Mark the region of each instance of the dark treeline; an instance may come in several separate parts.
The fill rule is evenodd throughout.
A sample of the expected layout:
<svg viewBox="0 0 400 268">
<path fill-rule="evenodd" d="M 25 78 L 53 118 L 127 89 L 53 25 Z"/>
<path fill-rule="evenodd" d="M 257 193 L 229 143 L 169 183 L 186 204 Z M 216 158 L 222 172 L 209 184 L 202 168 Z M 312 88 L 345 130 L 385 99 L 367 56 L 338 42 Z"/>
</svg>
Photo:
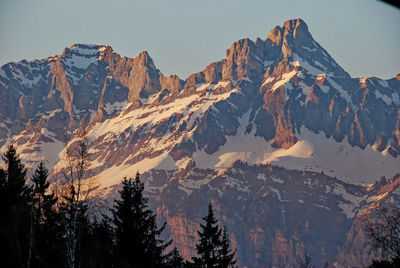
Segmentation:
<svg viewBox="0 0 400 268">
<path fill-rule="evenodd" d="M 65 173 L 66 182 L 56 189 L 57 193 L 51 192 L 47 169 L 42 162 L 38 165 L 31 178 L 27 178 L 27 172 L 18 156 L 15 147 L 11 145 L 2 158 L 5 168 L 0 170 L 0 267 L 146 267 L 236 267 L 235 252 L 231 248 L 226 227 L 220 228 L 214 216 L 211 204 L 208 205 L 208 213 L 203 219 L 198 232 L 199 239 L 196 245 L 197 256 L 193 256 L 191 261 L 184 260 L 176 247 L 171 250 L 172 241 L 163 241 L 160 236 L 166 226 L 166 222 L 159 228 L 156 221 L 156 214 L 148 207 L 148 200 L 143 196 L 144 186 L 137 173 L 135 178 L 123 178 L 122 188 L 119 192 L 120 198 L 114 201 L 114 207 L 109 211 L 103 212 L 101 219 L 94 216 L 100 214 L 92 205 L 92 197 L 88 194 L 91 189 L 84 188 L 82 183 L 85 166 L 84 156 L 87 148 L 83 145 L 78 148 L 78 163 L 70 166 Z M 72 172 L 74 168 L 78 168 L 76 173 Z"/>
<path fill-rule="evenodd" d="M 228 233 L 225 227 L 220 228 L 214 215 L 211 203 L 208 204 L 208 212 L 199 227 L 198 234 L 199 240 L 195 246 L 197 255 L 185 261 L 176 247 L 172 249 L 172 240 L 164 241 L 160 236 L 167 223 L 158 228 L 155 213 L 148 207 L 148 200 L 144 196 L 144 185 L 138 173 L 134 178 L 123 178 L 119 198 L 114 201 L 113 208 L 100 212 L 94 204 L 97 197 L 92 194 L 96 186 L 90 183 L 86 184 L 84 179 L 87 166 L 87 147 L 84 141 L 77 144 L 75 152 L 75 162 L 69 158 L 67 167 L 61 172 L 64 179 L 62 184 L 57 185 L 52 193 L 50 188 L 49 173 L 43 162 L 39 163 L 30 178 L 27 177 L 27 172 L 18 156 L 15 147 L 11 145 L 2 156 L 4 169 L 0 167 L 0 267 L 22 268 L 41 267 L 65 267 L 69 268 L 78 267 L 118 267 L 236 267 L 235 251 L 231 249 Z M 400 208 L 395 207 L 390 210 L 383 208 L 379 209 L 376 217 L 366 221 L 366 231 L 369 247 L 384 258 L 373 260 L 371 267 L 400 267 Z M 310 254 L 306 253 L 298 258 L 299 267 L 312 267 Z"/>
</svg>

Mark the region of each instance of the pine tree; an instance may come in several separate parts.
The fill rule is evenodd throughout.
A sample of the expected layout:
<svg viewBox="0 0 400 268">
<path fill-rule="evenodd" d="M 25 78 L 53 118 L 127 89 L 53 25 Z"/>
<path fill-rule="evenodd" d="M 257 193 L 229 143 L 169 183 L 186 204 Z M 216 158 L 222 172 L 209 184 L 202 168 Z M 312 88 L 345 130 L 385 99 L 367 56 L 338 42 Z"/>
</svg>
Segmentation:
<svg viewBox="0 0 400 268">
<path fill-rule="evenodd" d="M 27 266 L 29 262 L 28 258 L 31 220 L 29 204 L 30 188 L 26 186 L 26 170 L 21 162 L 14 146 L 10 145 L 6 153 L 4 154 L 3 159 L 6 165 L 6 170 L 0 170 L 0 241 L 2 241 L 0 251 L 1 262 L 4 267 L 23 267 Z"/>
<path fill-rule="evenodd" d="M 115 267 L 157 267 L 161 265 L 165 262 L 164 250 L 172 241 L 166 243 L 158 237 L 165 228 L 165 224 L 159 229 L 157 228 L 155 215 L 148 207 L 148 200 L 143 196 L 144 186 L 137 172 L 136 179 L 126 178 L 122 181 L 122 190 L 120 191 L 121 199 L 116 201 L 113 212 L 115 229 L 115 237 L 116 243 L 114 251 L 115 253 Z"/>
<path fill-rule="evenodd" d="M 33 196 L 35 207 L 34 206 L 35 214 L 35 218 L 38 223 L 43 222 L 54 213 L 53 208 L 57 201 L 57 199 L 53 193 L 47 194 L 50 183 L 48 180 L 48 175 L 49 173 L 43 162 L 40 163 L 32 176 L 33 188 Z"/>
<path fill-rule="evenodd" d="M 93 268 L 105 268 L 112 267 L 112 256 L 113 244 L 112 229 L 109 223 L 109 219 L 104 215 L 103 218 L 100 222 L 95 219 L 89 225 L 88 232 L 85 232 L 82 238 L 81 253 L 81 258 L 80 262 L 82 267 Z"/>
<path fill-rule="evenodd" d="M 218 267 L 224 267 L 222 268 L 229 267 L 234 267 L 238 260 L 234 260 L 235 251 L 231 251 L 230 246 L 229 236 L 227 232 L 226 226 L 224 226 L 222 233 L 221 244 L 221 248 L 219 258 L 219 263 Z"/>
<path fill-rule="evenodd" d="M 220 239 L 221 235 L 221 231 L 217 225 L 217 221 L 214 216 L 211 203 L 209 203 L 208 208 L 208 215 L 205 217 L 203 217 L 205 224 L 200 223 L 201 231 L 198 231 L 199 238 L 199 242 L 196 246 L 196 250 L 199 257 L 193 257 L 194 262 L 196 266 L 203 267 L 217 267 L 219 259 L 218 258 L 220 253 L 221 241 Z"/>
<path fill-rule="evenodd" d="M 229 238 L 226 228 L 220 229 L 214 216 L 211 203 L 209 203 L 208 208 L 208 213 L 206 217 L 203 217 L 205 224 L 200 223 L 201 231 L 198 231 L 199 237 L 199 241 L 196 245 L 196 250 L 199 257 L 193 257 L 194 265 L 196 267 L 204 267 L 208 268 L 213 267 L 236 267 L 236 260 L 234 260 L 235 251 L 232 252 L 230 249 L 230 245 Z"/>
<path fill-rule="evenodd" d="M 47 193 L 50 185 L 48 181 L 48 171 L 43 162 L 41 162 L 36 169 L 32 177 L 33 186 L 32 195 L 33 225 L 32 243 L 31 266 L 34 267 L 55 267 L 62 262 L 62 243 L 59 234 L 61 230 L 60 227 L 59 216 L 55 210 L 55 206 L 57 199 L 53 193 Z"/>
<path fill-rule="evenodd" d="M 185 262 L 177 248 L 176 249 L 176 245 L 173 250 L 169 253 L 167 257 L 168 259 L 166 265 L 168 267 L 177 268 L 181 268 L 185 266 Z"/>
</svg>

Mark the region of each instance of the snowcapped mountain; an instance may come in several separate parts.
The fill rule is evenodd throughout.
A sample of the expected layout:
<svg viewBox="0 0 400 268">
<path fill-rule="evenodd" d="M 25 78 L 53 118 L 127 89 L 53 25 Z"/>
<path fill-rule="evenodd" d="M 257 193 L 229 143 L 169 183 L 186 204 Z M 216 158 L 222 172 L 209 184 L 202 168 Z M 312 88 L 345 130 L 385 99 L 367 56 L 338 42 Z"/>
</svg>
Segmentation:
<svg viewBox="0 0 400 268">
<path fill-rule="evenodd" d="M 344 265 L 358 265 L 369 258 L 358 243 L 359 220 L 379 202 L 397 202 L 399 197 L 400 145 L 400 76 L 387 80 L 376 78 L 352 78 L 313 38 L 303 20 L 288 20 L 270 31 L 265 39 L 243 39 L 236 42 L 226 51 L 226 59 L 209 64 L 203 71 L 191 75 L 184 81 L 175 75 L 166 77 L 158 70 L 146 51 L 134 58 L 121 57 L 108 46 L 76 44 L 64 50 L 62 54 L 39 60 L 9 63 L 0 67 L 0 144 L 3 152 L 8 144 L 15 143 L 28 167 L 33 167 L 41 160 L 46 160 L 55 173 L 62 164 L 60 158 L 65 150 L 64 133 L 85 130 L 89 139 L 93 173 L 109 195 L 113 195 L 123 176 L 133 176 L 137 170 L 143 173 L 147 192 L 161 217 L 168 221 L 172 238 L 187 257 L 192 254 L 197 225 L 208 200 L 213 200 L 220 219 L 231 231 L 238 250 L 240 265 L 263 266 L 270 264 L 292 264 L 301 248 L 308 247 L 318 263 L 335 261 Z M 384 176 L 392 179 L 373 184 Z"/>
</svg>

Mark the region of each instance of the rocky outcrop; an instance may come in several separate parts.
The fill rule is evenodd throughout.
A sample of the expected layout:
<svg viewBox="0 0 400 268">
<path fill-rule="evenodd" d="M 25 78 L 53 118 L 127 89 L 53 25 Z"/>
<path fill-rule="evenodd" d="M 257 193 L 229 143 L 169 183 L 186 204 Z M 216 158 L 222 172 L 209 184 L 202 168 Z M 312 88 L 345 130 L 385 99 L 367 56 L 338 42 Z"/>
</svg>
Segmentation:
<svg viewBox="0 0 400 268">
<path fill-rule="evenodd" d="M 160 222 L 167 221 L 169 235 L 174 239 L 174 243 L 183 253 L 184 257 L 188 259 L 195 254 L 193 246 L 198 238 L 196 232 L 199 228 L 199 222 L 205 214 L 208 201 L 212 202 L 219 224 L 227 226 L 241 267 L 296 266 L 298 256 L 303 254 L 305 250 L 312 256 L 313 264 L 320 266 L 331 264 L 358 267 L 370 263 L 372 256 L 365 248 L 363 230 L 363 223 L 367 214 L 371 212 L 376 205 L 398 199 L 399 176 L 379 182 L 370 187 L 344 183 L 340 180 L 320 173 L 305 171 L 290 171 L 270 165 L 252 166 L 237 161 L 231 168 L 220 174 L 205 170 L 193 169 L 178 180 L 168 180 L 168 176 L 175 177 L 172 173 L 168 175 L 162 171 L 154 170 L 143 175 L 153 208 L 156 209 Z M 161 176 L 167 183 L 159 184 Z M 209 178 L 205 182 L 203 178 Z"/>
</svg>

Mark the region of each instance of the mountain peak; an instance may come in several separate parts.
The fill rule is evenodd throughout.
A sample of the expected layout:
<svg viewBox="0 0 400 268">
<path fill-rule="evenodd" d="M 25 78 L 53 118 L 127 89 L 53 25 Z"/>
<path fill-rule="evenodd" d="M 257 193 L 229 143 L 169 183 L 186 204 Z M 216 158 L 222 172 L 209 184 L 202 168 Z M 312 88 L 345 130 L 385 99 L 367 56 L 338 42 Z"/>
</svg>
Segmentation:
<svg viewBox="0 0 400 268">
<path fill-rule="evenodd" d="M 106 45 L 98 44 L 86 44 L 80 43 L 76 43 L 70 46 L 71 49 L 84 49 L 101 50 L 101 51 L 105 49 L 107 47 Z"/>
<path fill-rule="evenodd" d="M 272 60 L 279 55 L 284 59 L 289 59 L 289 61 L 300 65 L 311 74 L 316 75 L 320 73 L 325 73 L 333 76 L 350 77 L 335 61 L 324 48 L 319 45 L 314 39 L 309 31 L 307 24 L 302 19 L 298 18 L 285 21 L 282 27 L 278 26 L 274 27 L 268 34 L 265 42 L 266 44 L 266 49 Z"/>
<path fill-rule="evenodd" d="M 306 45 L 310 45 L 314 40 L 308 29 L 307 25 L 302 19 L 298 18 L 299 19 L 294 19 L 284 22 L 282 32 L 283 30 L 283 35 L 286 40 L 294 45 L 296 44 L 294 43 L 301 44 L 302 46 Z"/>
<path fill-rule="evenodd" d="M 308 32 L 308 27 L 307 25 L 302 19 L 298 18 L 297 19 L 293 19 L 285 21 L 283 25 L 283 28 L 288 31 L 291 31 L 296 32 L 294 31 Z"/>
<path fill-rule="evenodd" d="M 103 59 L 105 54 L 107 50 L 112 50 L 111 47 L 103 45 L 97 44 L 83 44 L 77 43 L 65 48 L 60 58 L 61 61 L 69 77 L 72 78 L 74 85 L 79 81 L 83 74 L 90 64 L 94 63 Z"/>
<path fill-rule="evenodd" d="M 151 58 L 148 52 L 147 51 L 143 51 L 141 52 L 140 52 L 138 56 L 141 58 Z"/>
<path fill-rule="evenodd" d="M 143 51 L 135 58 L 140 64 L 141 65 L 153 68 L 154 69 L 156 68 L 154 63 L 152 59 L 147 51 Z"/>
<path fill-rule="evenodd" d="M 277 26 L 270 30 L 267 36 L 267 40 L 269 40 L 275 45 L 279 45 L 282 40 L 283 36 L 284 37 L 290 36 L 294 39 L 299 39 L 297 38 L 303 39 L 306 37 L 311 37 L 311 33 L 310 35 L 307 24 L 301 19 L 299 17 L 298 19 L 294 19 L 288 20 L 284 22 L 283 27 Z"/>
<path fill-rule="evenodd" d="M 96 56 L 98 57 L 109 47 L 104 45 L 98 44 L 84 44 L 76 43 L 78 44 L 74 44 L 69 47 L 65 48 L 61 57 L 66 58 L 66 57 L 70 57 L 73 55 L 84 57 L 91 57 Z"/>
<path fill-rule="evenodd" d="M 269 40 L 272 44 L 273 46 L 280 45 L 280 44 L 282 40 L 283 31 L 281 27 L 279 26 L 275 26 L 274 28 L 270 30 L 267 36 L 267 40 Z"/>
</svg>

